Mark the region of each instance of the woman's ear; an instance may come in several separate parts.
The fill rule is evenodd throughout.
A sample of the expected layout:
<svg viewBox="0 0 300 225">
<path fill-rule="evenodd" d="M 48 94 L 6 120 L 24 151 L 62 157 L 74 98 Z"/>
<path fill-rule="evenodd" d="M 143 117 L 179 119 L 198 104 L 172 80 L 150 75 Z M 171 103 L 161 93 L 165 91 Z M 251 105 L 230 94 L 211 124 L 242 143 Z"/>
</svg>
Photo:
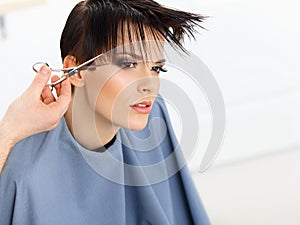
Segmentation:
<svg viewBox="0 0 300 225">
<path fill-rule="evenodd" d="M 68 55 L 64 58 L 63 67 L 66 68 L 74 67 L 78 66 L 78 64 L 75 56 Z M 81 75 L 79 71 L 78 73 L 74 74 L 73 76 L 69 77 L 71 84 L 76 87 L 80 87 L 83 86 L 83 80 Z"/>
</svg>

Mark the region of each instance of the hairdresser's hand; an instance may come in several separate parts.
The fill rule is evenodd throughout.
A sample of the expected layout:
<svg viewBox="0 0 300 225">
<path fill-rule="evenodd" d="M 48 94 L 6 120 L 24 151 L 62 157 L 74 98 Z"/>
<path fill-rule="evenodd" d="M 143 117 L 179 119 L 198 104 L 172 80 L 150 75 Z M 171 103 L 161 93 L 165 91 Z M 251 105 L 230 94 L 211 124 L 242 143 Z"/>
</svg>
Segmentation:
<svg viewBox="0 0 300 225">
<path fill-rule="evenodd" d="M 50 130 L 56 127 L 69 105 L 71 98 L 71 86 L 68 78 L 63 82 L 55 86 L 58 98 L 56 100 L 49 88 L 45 86 L 51 74 L 50 69 L 44 65 L 34 79 L 29 88 L 18 98 L 10 105 L 4 117 L 0 123 L 0 152 L 4 147 L 2 146 L 7 146 L 11 148 L 19 141 L 27 137 L 40 132 Z M 58 79 L 58 77 L 53 77 L 52 81 Z"/>
</svg>

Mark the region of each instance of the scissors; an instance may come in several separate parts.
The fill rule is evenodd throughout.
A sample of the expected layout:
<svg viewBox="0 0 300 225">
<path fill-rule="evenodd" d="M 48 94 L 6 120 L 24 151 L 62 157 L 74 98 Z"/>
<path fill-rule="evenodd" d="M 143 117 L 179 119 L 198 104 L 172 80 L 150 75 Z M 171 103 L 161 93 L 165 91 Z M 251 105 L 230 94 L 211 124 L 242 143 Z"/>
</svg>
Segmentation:
<svg viewBox="0 0 300 225">
<path fill-rule="evenodd" d="M 50 88 L 52 92 L 54 86 L 62 82 L 68 78 L 74 75 L 80 71 L 89 69 L 88 67 L 84 67 L 91 63 L 95 60 L 102 56 L 104 54 L 101 54 L 75 67 L 59 69 L 54 69 L 50 68 L 51 71 L 54 72 L 61 72 L 65 73 L 56 81 L 51 83 L 46 84 L 45 86 Z M 48 63 L 42 62 L 37 62 L 32 67 L 35 72 L 39 72 L 39 69 L 37 68 L 41 68 L 41 66 L 45 65 L 49 67 Z"/>
</svg>

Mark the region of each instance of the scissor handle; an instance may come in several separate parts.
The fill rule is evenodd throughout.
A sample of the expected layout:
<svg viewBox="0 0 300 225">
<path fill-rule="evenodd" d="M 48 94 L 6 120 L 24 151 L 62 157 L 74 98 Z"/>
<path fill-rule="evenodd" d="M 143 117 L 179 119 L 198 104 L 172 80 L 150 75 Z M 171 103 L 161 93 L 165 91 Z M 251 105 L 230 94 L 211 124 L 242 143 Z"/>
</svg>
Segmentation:
<svg viewBox="0 0 300 225">
<path fill-rule="evenodd" d="M 44 65 L 47 65 L 45 66 L 49 67 L 48 63 L 42 62 L 37 62 L 33 64 L 32 69 L 37 73 L 38 73 L 40 68 Z"/>
<path fill-rule="evenodd" d="M 45 86 L 50 88 L 52 92 L 54 86 L 60 83 L 66 79 L 67 79 L 68 75 L 68 73 L 66 73 L 60 77 L 61 78 L 56 81 L 51 83 L 46 84 Z M 49 67 L 49 64 L 44 62 L 38 62 L 34 64 L 32 68 L 33 68 L 34 71 L 38 73 L 41 67 L 45 65 L 48 67 Z M 66 71 L 59 69 L 61 70 L 56 69 L 52 69 L 50 68 L 51 71 L 64 72 L 68 72 L 68 70 L 69 70 L 71 69 L 67 69 Z"/>
</svg>

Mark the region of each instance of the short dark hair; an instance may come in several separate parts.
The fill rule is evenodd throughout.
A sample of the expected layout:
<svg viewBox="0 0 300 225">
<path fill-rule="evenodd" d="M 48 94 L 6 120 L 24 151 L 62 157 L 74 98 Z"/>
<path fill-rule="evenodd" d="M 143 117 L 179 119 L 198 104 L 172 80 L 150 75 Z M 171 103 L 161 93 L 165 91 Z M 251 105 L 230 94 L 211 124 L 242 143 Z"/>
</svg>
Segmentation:
<svg viewBox="0 0 300 225">
<path fill-rule="evenodd" d="M 145 29 L 148 29 L 154 36 L 161 35 L 174 47 L 186 51 L 182 44 L 184 34 L 191 38 L 195 38 L 196 27 L 204 28 L 200 24 L 205 17 L 201 15 L 182 11 L 165 7 L 152 0 L 86 0 L 78 3 L 71 12 L 67 20 L 62 34 L 60 43 L 62 60 L 68 55 L 72 55 L 76 57 L 78 63 L 82 63 L 98 54 L 108 51 L 117 47 L 120 36 L 124 42 L 124 36 L 128 36 L 130 42 L 133 38 L 137 38 L 141 41 L 145 41 Z"/>
</svg>

